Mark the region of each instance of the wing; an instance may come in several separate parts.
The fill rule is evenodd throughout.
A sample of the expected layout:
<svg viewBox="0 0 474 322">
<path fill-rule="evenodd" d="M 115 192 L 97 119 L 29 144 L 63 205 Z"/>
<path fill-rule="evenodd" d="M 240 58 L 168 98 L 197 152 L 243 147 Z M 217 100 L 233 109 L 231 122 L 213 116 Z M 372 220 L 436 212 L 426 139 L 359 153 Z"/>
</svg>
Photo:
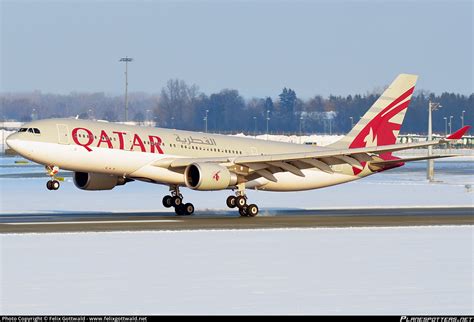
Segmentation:
<svg viewBox="0 0 474 322">
<path fill-rule="evenodd" d="M 295 175 L 304 177 L 303 169 L 315 168 L 328 173 L 333 173 L 331 166 L 342 164 L 347 164 L 358 169 L 362 170 L 367 163 L 372 164 L 378 167 L 389 166 L 398 163 L 433 158 L 450 157 L 455 155 L 443 155 L 420 157 L 408 159 L 400 159 L 387 161 L 382 159 L 380 155 L 386 153 L 416 148 L 425 147 L 446 143 L 456 139 L 447 137 L 442 139 L 423 142 L 399 144 L 380 146 L 358 148 L 334 149 L 326 149 L 313 152 L 258 155 L 202 158 L 166 158 L 155 162 L 151 165 L 170 169 L 177 172 L 183 172 L 188 165 L 195 163 L 216 163 L 229 168 L 229 170 L 246 178 L 248 181 L 263 177 L 271 181 L 276 182 L 275 173 L 282 172 L 289 172 Z"/>
</svg>

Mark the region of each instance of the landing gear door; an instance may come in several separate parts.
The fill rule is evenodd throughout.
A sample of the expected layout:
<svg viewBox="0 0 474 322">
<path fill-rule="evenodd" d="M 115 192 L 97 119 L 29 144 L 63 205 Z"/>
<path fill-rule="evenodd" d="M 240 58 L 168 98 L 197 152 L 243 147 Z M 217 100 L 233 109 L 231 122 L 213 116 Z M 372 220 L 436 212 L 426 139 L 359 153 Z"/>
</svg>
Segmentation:
<svg viewBox="0 0 474 322">
<path fill-rule="evenodd" d="M 58 136 L 58 142 L 61 144 L 69 144 L 69 133 L 68 126 L 64 124 L 57 124 Z"/>
</svg>

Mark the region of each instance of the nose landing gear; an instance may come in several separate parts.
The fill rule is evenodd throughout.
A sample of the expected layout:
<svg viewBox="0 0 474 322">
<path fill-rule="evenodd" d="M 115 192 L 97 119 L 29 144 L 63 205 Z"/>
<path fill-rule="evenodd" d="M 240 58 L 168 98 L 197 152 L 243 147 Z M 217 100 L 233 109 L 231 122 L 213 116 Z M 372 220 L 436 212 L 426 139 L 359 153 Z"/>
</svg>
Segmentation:
<svg viewBox="0 0 474 322">
<path fill-rule="evenodd" d="M 179 191 L 179 187 L 177 186 L 172 186 L 170 187 L 171 195 L 167 195 L 163 198 L 162 202 L 165 207 L 167 208 L 174 207 L 176 215 L 180 216 L 187 215 L 185 216 L 192 215 L 194 212 L 194 207 L 192 203 L 183 203 L 183 197 L 181 193 Z"/>
<path fill-rule="evenodd" d="M 245 188 L 244 184 L 239 184 L 237 193 L 236 191 L 236 196 L 229 196 L 226 201 L 226 203 L 229 208 L 233 208 L 238 207 L 239 213 L 242 217 L 254 217 L 258 215 L 259 210 L 257 205 L 253 204 L 247 205 L 247 197 L 245 194 Z"/>
<path fill-rule="evenodd" d="M 48 175 L 49 175 L 51 179 L 48 182 L 47 180 L 46 186 L 48 190 L 58 190 L 60 186 L 60 184 L 58 180 L 56 179 L 56 175 L 59 171 L 59 167 L 55 166 L 45 166 L 46 171 Z"/>
</svg>

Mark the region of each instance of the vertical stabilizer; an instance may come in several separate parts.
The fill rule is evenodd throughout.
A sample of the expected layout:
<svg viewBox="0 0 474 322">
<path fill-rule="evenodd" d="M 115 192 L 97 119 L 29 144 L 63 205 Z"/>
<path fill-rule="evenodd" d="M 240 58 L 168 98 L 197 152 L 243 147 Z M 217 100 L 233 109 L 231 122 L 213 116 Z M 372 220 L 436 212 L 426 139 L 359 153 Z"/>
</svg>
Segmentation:
<svg viewBox="0 0 474 322">
<path fill-rule="evenodd" d="M 408 106 L 412 96 L 418 76 L 407 74 L 400 74 L 390 85 L 348 134 L 340 140 L 330 145 L 333 148 L 354 148 L 389 145 L 395 144 Z"/>
</svg>

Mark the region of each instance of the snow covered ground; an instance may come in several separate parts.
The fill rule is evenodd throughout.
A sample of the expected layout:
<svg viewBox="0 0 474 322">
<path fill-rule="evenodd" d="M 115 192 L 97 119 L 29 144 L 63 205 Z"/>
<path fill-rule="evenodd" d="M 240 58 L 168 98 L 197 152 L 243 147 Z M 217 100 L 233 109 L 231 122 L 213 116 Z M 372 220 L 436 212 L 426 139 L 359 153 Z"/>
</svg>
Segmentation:
<svg viewBox="0 0 474 322">
<path fill-rule="evenodd" d="M 93 233 L 1 235 L 0 314 L 266 314 L 423 314 L 434 315 L 473 314 L 473 226 L 444 227 L 309 229 L 226 231 Z"/>
<path fill-rule="evenodd" d="M 474 226 L 458 227 L 349 228 L 339 229 L 283 229 L 279 230 L 146 232 L 0 235 L 0 314 L 369 314 L 473 314 Z M 263 216 L 271 214 L 271 208 L 317 208 L 435 206 L 474 206 L 474 161 L 467 159 L 434 162 L 436 183 L 426 182 L 426 162 L 417 162 L 351 183 L 308 192 L 286 193 L 248 191 L 250 200 L 258 204 Z M 118 211 L 164 211 L 160 198 L 169 192 L 165 186 L 134 182 L 110 191 L 89 192 L 76 189 L 68 176 L 58 192 L 45 189 L 46 178 L 42 166 L 17 164 L 19 157 L 0 157 L 0 214 L 33 212 Z M 226 209 L 225 200 L 231 191 L 201 192 L 183 189 L 185 200 L 194 203 L 197 209 Z"/>
</svg>

